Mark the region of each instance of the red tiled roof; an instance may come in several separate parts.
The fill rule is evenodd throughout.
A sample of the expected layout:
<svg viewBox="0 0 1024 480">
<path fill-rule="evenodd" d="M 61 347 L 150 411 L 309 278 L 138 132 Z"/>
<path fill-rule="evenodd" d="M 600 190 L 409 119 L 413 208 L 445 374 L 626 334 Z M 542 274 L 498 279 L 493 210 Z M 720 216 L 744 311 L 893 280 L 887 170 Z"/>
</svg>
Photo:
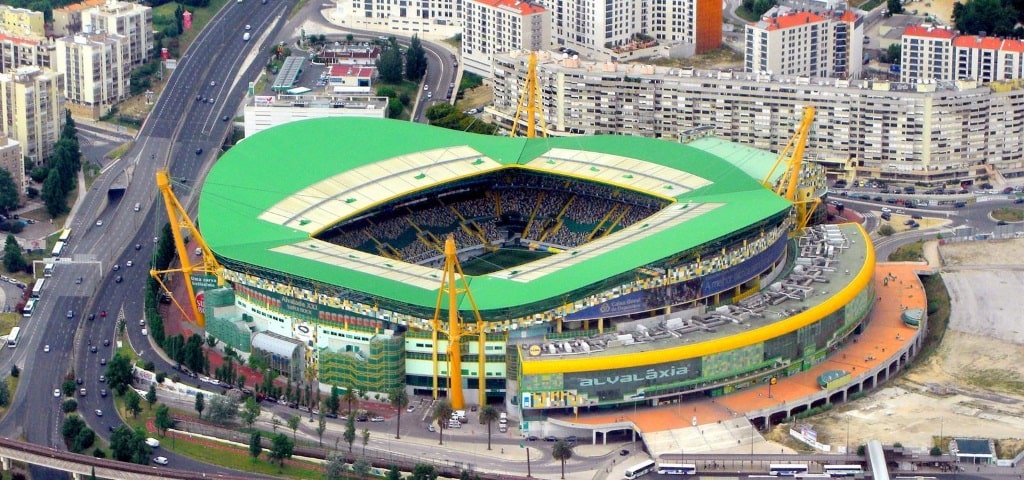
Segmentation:
<svg viewBox="0 0 1024 480">
<path fill-rule="evenodd" d="M 845 11 L 840 19 L 841 21 L 848 22 L 854 22 L 858 18 L 856 14 L 851 10 L 845 10 Z"/>
<path fill-rule="evenodd" d="M 1002 40 L 998 38 L 989 36 L 983 37 L 972 35 L 962 35 L 957 37 L 953 41 L 953 45 L 957 47 L 975 48 L 991 50 L 998 50 L 1002 44 Z"/>
<path fill-rule="evenodd" d="M 69 5 L 65 7 L 61 8 L 53 9 L 56 11 L 72 11 L 81 10 L 95 6 L 103 5 L 105 2 L 105 0 L 86 0 L 79 3 Z"/>
<path fill-rule="evenodd" d="M 950 39 L 954 38 L 954 32 L 949 29 L 932 27 L 918 26 L 908 26 L 904 31 L 905 36 L 927 37 L 931 38 Z"/>
<path fill-rule="evenodd" d="M 1024 41 L 1011 39 L 1003 40 L 1003 44 L 1001 50 L 1005 51 L 1014 52 L 1024 52 Z"/>
<path fill-rule="evenodd" d="M 507 7 L 513 9 L 518 10 L 521 15 L 526 15 L 544 12 L 545 10 L 541 5 L 533 4 L 529 2 L 520 0 L 474 0 L 475 2 L 496 8 L 503 7 Z"/>
<path fill-rule="evenodd" d="M 807 12 L 802 12 L 776 17 L 769 17 L 762 20 L 768 24 L 765 30 L 776 30 L 793 28 L 801 26 L 825 21 L 825 18 L 815 14 Z"/>
<path fill-rule="evenodd" d="M 8 35 L 0 32 L 0 42 L 8 42 L 16 44 L 25 45 L 38 45 L 40 42 L 37 40 L 29 38 L 10 35 Z"/>
<path fill-rule="evenodd" d="M 346 77 L 371 78 L 376 68 L 372 67 L 366 67 L 347 65 L 333 65 L 330 70 L 330 76 L 335 77 Z"/>
</svg>

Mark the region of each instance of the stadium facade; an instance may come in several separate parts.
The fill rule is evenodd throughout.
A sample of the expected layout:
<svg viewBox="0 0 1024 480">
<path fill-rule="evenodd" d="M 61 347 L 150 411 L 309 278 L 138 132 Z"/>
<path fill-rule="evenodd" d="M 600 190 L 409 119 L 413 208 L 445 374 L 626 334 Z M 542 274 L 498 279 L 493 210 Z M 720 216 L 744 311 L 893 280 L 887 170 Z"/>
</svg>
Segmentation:
<svg viewBox="0 0 1024 480">
<path fill-rule="evenodd" d="M 462 387 L 521 412 L 525 428 L 550 412 L 676 401 L 688 395 L 718 395 L 811 368 L 863 324 L 873 302 L 874 253 L 865 232 L 858 225 L 816 226 L 797 239 L 790 237 L 792 205 L 760 184 L 775 155 L 709 138 L 690 145 L 644 138 L 607 136 L 533 139 L 489 137 L 390 120 L 335 118 L 290 123 L 253 135 L 229 151 L 214 167 L 203 186 L 199 210 L 203 237 L 224 268 L 229 287 L 204 291 L 207 332 L 239 350 L 266 355 L 280 372 L 318 378 L 322 391 L 333 385 L 382 394 L 405 385 L 412 394 L 431 394 L 435 369 L 430 323 L 438 306 L 442 257 L 438 240 L 451 236 L 468 271 L 467 283 L 483 322 L 481 342 L 462 343 Z M 471 304 L 463 293 L 458 309 L 462 318 L 474 318 Z M 447 353 L 440 354 L 436 372 L 447 380 Z M 511 254 L 531 259 L 523 263 L 499 263 Z M 449 352 L 442 336 L 437 350 Z"/>
</svg>

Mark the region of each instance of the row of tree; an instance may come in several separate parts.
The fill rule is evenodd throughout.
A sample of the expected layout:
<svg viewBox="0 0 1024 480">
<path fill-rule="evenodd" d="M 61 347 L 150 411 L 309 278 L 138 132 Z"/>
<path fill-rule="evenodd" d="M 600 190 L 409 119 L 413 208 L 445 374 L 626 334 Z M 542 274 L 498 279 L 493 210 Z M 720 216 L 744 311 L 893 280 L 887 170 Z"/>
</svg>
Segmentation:
<svg viewBox="0 0 1024 480">
<path fill-rule="evenodd" d="M 68 211 L 67 196 L 77 185 L 77 175 L 81 168 L 81 156 L 75 123 L 69 110 L 65 110 L 65 124 L 57 141 L 54 148 L 54 154 L 50 158 L 46 167 L 46 174 L 41 193 L 41 197 L 50 216 L 56 217 Z"/>
</svg>

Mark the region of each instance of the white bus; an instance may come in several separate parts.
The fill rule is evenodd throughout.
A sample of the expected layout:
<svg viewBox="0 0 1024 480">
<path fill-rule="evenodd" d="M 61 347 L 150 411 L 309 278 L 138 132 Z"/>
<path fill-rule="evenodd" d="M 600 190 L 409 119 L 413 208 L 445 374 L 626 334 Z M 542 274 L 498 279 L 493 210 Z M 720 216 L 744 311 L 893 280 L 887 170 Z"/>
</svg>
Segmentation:
<svg viewBox="0 0 1024 480">
<path fill-rule="evenodd" d="M 8 337 L 8 346 L 13 348 L 17 346 L 18 340 L 20 333 L 20 327 L 16 326 L 12 328 L 12 329 Z"/>
<path fill-rule="evenodd" d="M 26 303 L 22 310 L 23 316 L 26 317 L 30 317 L 34 309 L 36 303 L 36 299 L 30 298 Z"/>
<path fill-rule="evenodd" d="M 52 263 L 47 263 L 44 265 L 43 276 L 46 277 L 51 277 L 53 273 L 54 268 L 54 264 Z"/>
<path fill-rule="evenodd" d="M 31 297 L 36 299 L 41 298 L 41 295 L 45 281 L 45 278 L 41 278 L 36 280 L 31 293 Z"/>
<path fill-rule="evenodd" d="M 851 477 L 860 475 L 864 473 L 863 467 L 855 464 L 849 465 L 824 465 L 824 473 L 828 474 L 832 477 Z"/>
<path fill-rule="evenodd" d="M 773 476 L 795 476 L 798 474 L 803 474 L 808 473 L 808 466 L 805 464 L 770 464 L 769 469 L 769 474 Z"/>
<path fill-rule="evenodd" d="M 664 463 L 662 464 L 658 464 L 657 469 L 657 474 L 680 475 L 696 475 L 697 471 L 695 464 L 682 464 Z"/>
<path fill-rule="evenodd" d="M 654 470 L 656 463 L 652 460 L 648 460 L 628 468 L 626 470 L 623 477 L 628 480 L 636 479 Z"/>
<path fill-rule="evenodd" d="M 70 237 L 71 233 L 71 230 L 72 229 L 68 228 L 63 230 L 58 240 L 61 242 L 67 243 Z"/>
<path fill-rule="evenodd" d="M 60 257 L 65 246 L 65 242 L 61 241 L 58 241 L 55 245 L 51 253 L 51 256 L 55 258 Z"/>
</svg>

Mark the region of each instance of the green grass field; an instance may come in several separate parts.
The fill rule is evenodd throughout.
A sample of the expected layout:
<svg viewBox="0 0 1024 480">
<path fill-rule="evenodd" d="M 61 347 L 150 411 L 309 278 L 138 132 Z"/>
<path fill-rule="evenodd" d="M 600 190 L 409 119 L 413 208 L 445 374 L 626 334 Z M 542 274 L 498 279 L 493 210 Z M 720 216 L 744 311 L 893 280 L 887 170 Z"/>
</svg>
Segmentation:
<svg viewBox="0 0 1024 480">
<path fill-rule="evenodd" d="M 501 249 L 497 251 L 488 253 L 470 260 L 462 264 L 463 272 L 469 276 L 474 276 L 483 275 L 533 261 L 551 255 L 549 252 L 532 251 L 521 249 Z"/>
</svg>

